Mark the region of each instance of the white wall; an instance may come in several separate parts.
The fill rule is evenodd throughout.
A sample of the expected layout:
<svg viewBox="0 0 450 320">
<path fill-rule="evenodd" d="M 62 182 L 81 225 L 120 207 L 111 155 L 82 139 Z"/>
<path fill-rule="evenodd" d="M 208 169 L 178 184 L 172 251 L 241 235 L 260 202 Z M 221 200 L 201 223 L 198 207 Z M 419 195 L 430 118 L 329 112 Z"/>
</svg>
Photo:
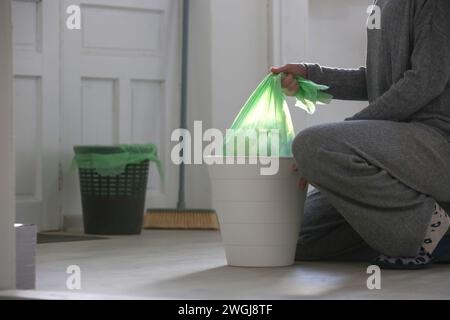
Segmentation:
<svg viewBox="0 0 450 320">
<path fill-rule="evenodd" d="M 237 114 L 249 96 L 269 71 L 268 50 L 268 2 L 264 0 L 211 0 L 212 38 L 212 118 L 214 127 L 223 130 L 229 128 Z"/>
<path fill-rule="evenodd" d="M 366 39 L 366 23 L 367 15 L 366 10 L 369 4 L 373 4 L 373 0 L 345 0 L 341 1 L 329 0 L 316 0 L 310 1 L 309 12 L 309 28 L 307 52 L 306 60 L 316 62 L 322 65 L 351 68 L 357 67 L 365 65 Z M 335 101 L 329 106 L 318 108 L 318 113 L 312 116 L 307 116 L 307 126 L 328 122 L 341 121 L 345 118 L 352 115 L 367 106 L 367 102 Z"/>
<path fill-rule="evenodd" d="M 188 74 L 189 72 L 188 84 L 188 125 L 190 132 L 193 132 L 193 125 L 194 121 L 203 121 L 204 131 L 212 126 L 212 111 L 211 106 L 212 102 L 211 87 L 212 70 L 211 57 L 211 0 L 191 0 L 190 5 L 189 61 Z M 193 208 L 202 208 L 206 209 L 211 208 L 211 191 L 210 181 L 206 165 L 192 165 L 186 167 L 186 202 L 188 207 Z"/>
<path fill-rule="evenodd" d="M 268 21 L 267 0 L 191 0 L 190 60 L 189 96 L 189 119 L 191 126 L 194 120 L 203 120 L 204 130 L 212 127 L 224 130 L 230 127 L 233 120 L 251 93 L 268 72 Z M 206 166 L 197 166 L 188 166 L 187 173 L 187 206 L 198 208 L 211 208 L 211 191 L 209 177 Z"/>
<path fill-rule="evenodd" d="M 353 68 L 365 65 L 366 37 L 366 23 L 367 15 L 366 10 L 373 0 L 274 0 L 280 2 L 282 7 L 281 32 L 282 62 L 314 62 L 326 66 Z M 330 105 L 318 107 L 317 112 L 313 115 L 308 115 L 294 111 L 292 113 L 295 128 L 297 132 L 307 127 L 319 124 L 340 121 L 357 112 L 368 104 L 364 102 L 341 101 L 334 100 Z"/>
<path fill-rule="evenodd" d="M 12 58 L 11 31 L 10 0 L 2 0 L 0 3 L 0 151 L 0 239 L 0 290 L 15 288 L 15 233 L 14 229 L 15 213 L 15 197 L 14 166 L 13 120 L 12 99 Z"/>
</svg>

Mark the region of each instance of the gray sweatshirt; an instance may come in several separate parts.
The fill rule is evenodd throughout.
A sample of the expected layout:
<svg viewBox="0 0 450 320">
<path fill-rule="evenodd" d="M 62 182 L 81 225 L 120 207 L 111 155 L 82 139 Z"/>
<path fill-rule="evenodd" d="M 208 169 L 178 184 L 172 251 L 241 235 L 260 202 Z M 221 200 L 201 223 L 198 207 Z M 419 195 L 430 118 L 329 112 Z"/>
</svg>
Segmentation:
<svg viewBox="0 0 450 320">
<path fill-rule="evenodd" d="M 309 77 L 313 81 L 330 86 L 329 92 L 335 99 L 348 100 L 369 100 L 369 105 L 363 110 L 347 120 L 388 120 L 405 122 L 420 121 L 433 127 L 450 139 L 450 0 L 379 0 L 377 4 L 381 11 L 381 28 L 368 29 L 367 61 L 366 66 L 358 69 L 338 69 L 325 67 L 314 64 L 307 64 Z"/>
</svg>

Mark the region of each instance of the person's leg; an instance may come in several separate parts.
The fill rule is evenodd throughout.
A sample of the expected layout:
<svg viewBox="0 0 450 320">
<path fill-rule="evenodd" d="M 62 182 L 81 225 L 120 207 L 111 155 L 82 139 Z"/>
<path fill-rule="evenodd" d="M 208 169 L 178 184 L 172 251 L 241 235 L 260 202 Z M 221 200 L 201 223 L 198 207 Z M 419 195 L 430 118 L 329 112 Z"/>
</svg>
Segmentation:
<svg viewBox="0 0 450 320">
<path fill-rule="evenodd" d="M 433 130 L 420 124 L 383 121 L 349 121 L 309 128 L 298 135 L 293 145 L 293 151 L 301 172 L 309 182 L 319 190 L 369 246 L 388 256 L 414 256 L 418 254 L 434 210 L 435 200 L 450 202 L 450 144 L 439 134 Z"/>
<path fill-rule="evenodd" d="M 313 190 L 308 195 L 305 205 L 297 248 L 296 260 L 301 261 L 369 261 L 378 256 L 378 253 L 367 245 L 361 237 L 354 230 L 343 217 L 328 201 L 318 190 Z"/>
<path fill-rule="evenodd" d="M 372 261 L 380 255 L 377 251 L 371 248 L 348 223 L 343 217 L 316 188 L 309 193 L 305 205 L 299 238 L 297 246 L 296 261 L 340 261 L 363 262 Z M 450 229 L 437 246 L 434 254 L 436 263 L 450 263 Z M 448 207 L 443 207 L 449 212 Z"/>
<path fill-rule="evenodd" d="M 297 246 L 296 261 L 340 261 L 363 262 L 372 261 L 380 255 L 377 251 L 371 248 L 348 223 L 343 217 L 316 188 L 313 191 L 309 192 L 306 200 L 299 238 Z M 434 262 L 439 263 L 450 263 L 450 229 L 441 241 L 435 251 L 436 258 Z M 444 207 L 449 212 L 448 207 Z"/>
</svg>

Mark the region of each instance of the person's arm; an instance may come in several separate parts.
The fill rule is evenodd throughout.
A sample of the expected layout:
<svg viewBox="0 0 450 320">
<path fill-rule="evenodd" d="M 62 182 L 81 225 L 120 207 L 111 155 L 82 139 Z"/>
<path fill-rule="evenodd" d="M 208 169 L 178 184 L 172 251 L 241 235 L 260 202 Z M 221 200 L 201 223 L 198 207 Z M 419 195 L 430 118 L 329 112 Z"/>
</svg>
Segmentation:
<svg viewBox="0 0 450 320">
<path fill-rule="evenodd" d="M 283 79 L 282 85 L 287 95 L 295 95 L 299 88 L 293 76 L 301 76 L 316 83 L 331 87 L 326 92 L 332 95 L 334 99 L 347 100 L 368 100 L 366 81 L 366 69 L 362 67 L 358 69 L 337 69 L 319 66 L 318 64 L 288 64 L 281 67 L 274 67 L 270 70 L 275 74 L 286 73 L 288 76 Z"/>
<path fill-rule="evenodd" d="M 330 89 L 326 92 L 333 95 L 334 99 L 343 100 L 354 100 L 367 101 L 368 99 L 366 76 L 366 67 L 361 67 L 358 69 L 342 69 L 325 67 L 317 64 L 305 64 L 308 71 L 308 79 L 314 82 L 328 86 Z"/>
<path fill-rule="evenodd" d="M 411 69 L 405 72 L 404 76 L 379 98 L 363 110 L 347 120 L 382 120 L 401 121 L 406 120 L 412 115 L 443 93 L 446 87 L 449 86 L 450 74 L 450 34 L 449 30 L 443 30 L 436 23 L 436 21 L 429 21 L 421 30 L 417 35 L 415 40 L 415 44 L 411 59 L 412 65 Z"/>
</svg>

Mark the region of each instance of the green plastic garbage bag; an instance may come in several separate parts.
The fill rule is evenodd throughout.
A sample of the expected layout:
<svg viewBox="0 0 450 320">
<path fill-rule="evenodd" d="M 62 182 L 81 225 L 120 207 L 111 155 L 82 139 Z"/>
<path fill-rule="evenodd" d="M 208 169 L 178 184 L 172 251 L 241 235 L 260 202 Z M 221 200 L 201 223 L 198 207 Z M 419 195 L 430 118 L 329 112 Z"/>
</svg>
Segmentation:
<svg viewBox="0 0 450 320">
<path fill-rule="evenodd" d="M 314 114 L 316 109 L 316 105 L 329 104 L 333 98 L 333 96 L 323 91 L 330 89 L 327 86 L 314 83 L 313 81 L 307 80 L 301 77 L 297 77 L 296 79 L 299 85 L 299 90 L 295 96 L 296 100 L 296 106 L 300 108 L 305 110 L 308 114 Z"/>
<path fill-rule="evenodd" d="M 281 84 L 284 74 L 269 74 L 260 84 L 253 93 L 243 107 L 231 126 L 232 131 L 227 131 L 225 142 L 224 151 L 225 155 L 232 156 L 271 156 L 292 157 L 291 147 L 295 134 L 291 117 L 289 110 Z M 314 114 L 316 104 L 327 104 L 332 100 L 332 96 L 323 91 L 329 87 L 315 83 L 300 77 L 295 77 L 298 83 L 300 88 L 295 97 L 297 101 L 296 106 L 303 109 L 310 114 Z M 278 148 L 272 148 L 271 142 L 273 139 L 272 135 L 278 133 Z"/>
<path fill-rule="evenodd" d="M 81 169 L 94 169 L 96 173 L 101 176 L 110 177 L 116 176 L 125 172 L 127 164 L 136 164 L 146 160 L 156 163 L 161 179 L 163 179 L 163 173 L 160 159 L 158 158 L 157 147 L 153 144 L 134 145 L 124 144 L 121 145 L 113 146 L 74 146 L 75 154 L 72 164 L 72 168 L 77 167 Z"/>
</svg>

